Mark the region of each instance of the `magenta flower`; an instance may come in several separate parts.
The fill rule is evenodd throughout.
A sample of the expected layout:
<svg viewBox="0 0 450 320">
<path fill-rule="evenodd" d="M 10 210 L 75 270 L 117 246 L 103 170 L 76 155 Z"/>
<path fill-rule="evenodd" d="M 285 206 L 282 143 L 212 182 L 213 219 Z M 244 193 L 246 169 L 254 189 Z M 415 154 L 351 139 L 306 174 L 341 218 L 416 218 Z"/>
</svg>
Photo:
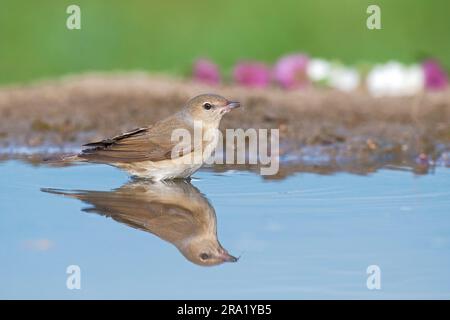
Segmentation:
<svg viewBox="0 0 450 320">
<path fill-rule="evenodd" d="M 425 80 L 425 87 L 428 89 L 437 90 L 446 88 L 448 84 L 448 78 L 446 73 L 437 61 L 432 59 L 428 59 L 421 64 L 423 69 Z"/>
<path fill-rule="evenodd" d="M 194 63 L 193 70 L 193 78 L 198 81 L 204 83 L 211 85 L 216 85 L 220 83 L 220 74 L 218 66 L 211 61 L 207 59 L 199 59 Z"/>
<path fill-rule="evenodd" d="M 308 60 L 309 60 L 307 56 L 302 54 L 293 54 L 285 56 L 278 60 L 275 66 L 274 73 L 275 80 L 283 87 L 289 89 L 299 88 L 303 87 L 308 83 L 307 70 Z"/>
<path fill-rule="evenodd" d="M 270 84 L 271 78 L 271 72 L 270 68 L 266 65 L 262 63 L 258 62 L 241 62 L 236 65 L 233 72 L 234 81 L 239 84 L 244 86 L 262 88 L 266 87 Z"/>
</svg>

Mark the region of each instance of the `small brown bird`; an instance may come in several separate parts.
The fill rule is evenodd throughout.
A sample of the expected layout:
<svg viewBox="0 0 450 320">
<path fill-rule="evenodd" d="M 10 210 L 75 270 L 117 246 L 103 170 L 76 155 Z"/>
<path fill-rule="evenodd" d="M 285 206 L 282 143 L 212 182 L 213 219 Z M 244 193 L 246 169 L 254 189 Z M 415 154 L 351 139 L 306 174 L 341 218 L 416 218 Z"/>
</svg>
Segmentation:
<svg viewBox="0 0 450 320">
<path fill-rule="evenodd" d="M 158 180 L 181 178 L 188 178 L 201 167 L 204 162 L 211 156 L 218 143 L 218 128 L 223 115 L 240 106 L 239 102 L 230 101 L 221 96 L 213 94 L 204 94 L 192 98 L 181 111 L 150 126 L 139 128 L 105 140 L 86 144 L 80 154 L 63 158 L 64 161 L 84 161 L 108 164 L 125 170 L 134 176 Z M 181 142 L 173 138 L 174 131 L 189 133 L 192 137 Z M 202 139 L 194 139 L 195 129 L 199 128 Z"/>
<path fill-rule="evenodd" d="M 201 266 L 212 266 L 227 262 L 236 262 L 238 259 L 229 254 L 222 246 L 217 237 L 217 227 L 215 210 L 201 193 L 187 181 L 170 181 L 150 182 L 141 180 L 132 182 L 112 191 L 68 191 L 56 189 L 42 189 L 42 191 L 78 199 L 93 206 L 82 210 L 88 212 L 92 212 L 109 217 L 120 223 L 154 234 L 160 238 L 173 244 L 190 261 Z"/>
</svg>

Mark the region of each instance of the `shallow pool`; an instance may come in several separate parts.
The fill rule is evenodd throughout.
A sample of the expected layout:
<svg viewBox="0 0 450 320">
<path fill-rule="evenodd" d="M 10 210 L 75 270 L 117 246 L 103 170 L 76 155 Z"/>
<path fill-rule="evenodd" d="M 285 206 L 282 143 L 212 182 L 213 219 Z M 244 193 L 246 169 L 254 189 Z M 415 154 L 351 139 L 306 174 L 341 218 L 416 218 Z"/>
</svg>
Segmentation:
<svg viewBox="0 0 450 320">
<path fill-rule="evenodd" d="M 430 174 L 418 176 L 408 170 L 380 170 L 369 175 L 338 173 L 332 175 L 296 174 L 282 180 L 264 180 L 256 174 L 240 171 L 220 173 L 200 170 L 190 184 L 146 184 L 132 181 L 121 171 L 102 165 L 83 165 L 60 168 L 34 166 L 18 161 L 0 162 L 0 298 L 60 298 L 65 299 L 116 298 L 207 299 L 224 298 L 247 299 L 369 298 L 450 298 L 450 168 L 439 168 Z M 206 267 L 198 256 L 204 251 L 213 251 L 216 244 L 240 260 Z M 73 279 L 74 273 L 67 273 L 69 266 L 76 266 L 78 289 L 68 289 L 68 279 Z M 366 272 L 369 266 L 376 269 L 376 274 Z"/>
</svg>

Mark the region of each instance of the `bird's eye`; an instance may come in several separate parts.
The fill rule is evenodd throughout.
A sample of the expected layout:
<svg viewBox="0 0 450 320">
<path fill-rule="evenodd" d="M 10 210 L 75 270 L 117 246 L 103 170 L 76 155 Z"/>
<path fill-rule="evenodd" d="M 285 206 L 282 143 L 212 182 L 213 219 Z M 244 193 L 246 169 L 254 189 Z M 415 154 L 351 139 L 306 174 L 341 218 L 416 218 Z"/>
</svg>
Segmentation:
<svg viewBox="0 0 450 320">
<path fill-rule="evenodd" d="M 206 110 L 210 110 L 212 107 L 213 106 L 209 103 L 204 103 L 203 108 Z"/>
<path fill-rule="evenodd" d="M 206 253 L 202 253 L 201 252 L 200 257 L 202 260 L 206 260 L 209 259 L 209 255 Z"/>
</svg>

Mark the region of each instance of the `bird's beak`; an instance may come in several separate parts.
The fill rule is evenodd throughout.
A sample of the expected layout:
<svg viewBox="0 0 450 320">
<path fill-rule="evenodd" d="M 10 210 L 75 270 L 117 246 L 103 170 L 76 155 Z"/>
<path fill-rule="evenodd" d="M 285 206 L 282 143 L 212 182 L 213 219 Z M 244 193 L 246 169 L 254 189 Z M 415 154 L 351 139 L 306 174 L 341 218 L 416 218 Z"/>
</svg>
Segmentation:
<svg viewBox="0 0 450 320">
<path fill-rule="evenodd" d="M 223 108 L 224 111 L 227 112 L 231 111 L 232 109 L 239 108 L 240 106 L 240 102 L 234 101 L 229 101 Z"/>
<path fill-rule="evenodd" d="M 226 106 L 228 109 L 232 109 L 239 108 L 240 106 L 240 102 L 234 101 L 229 101 Z"/>
<path fill-rule="evenodd" d="M 224 251 L 220 253 L 219 258 L 224 262 L 237 262 L 238 260 L 239 259 L 231 255 L 225 250 L 222 250 Z"/>
</svg>

